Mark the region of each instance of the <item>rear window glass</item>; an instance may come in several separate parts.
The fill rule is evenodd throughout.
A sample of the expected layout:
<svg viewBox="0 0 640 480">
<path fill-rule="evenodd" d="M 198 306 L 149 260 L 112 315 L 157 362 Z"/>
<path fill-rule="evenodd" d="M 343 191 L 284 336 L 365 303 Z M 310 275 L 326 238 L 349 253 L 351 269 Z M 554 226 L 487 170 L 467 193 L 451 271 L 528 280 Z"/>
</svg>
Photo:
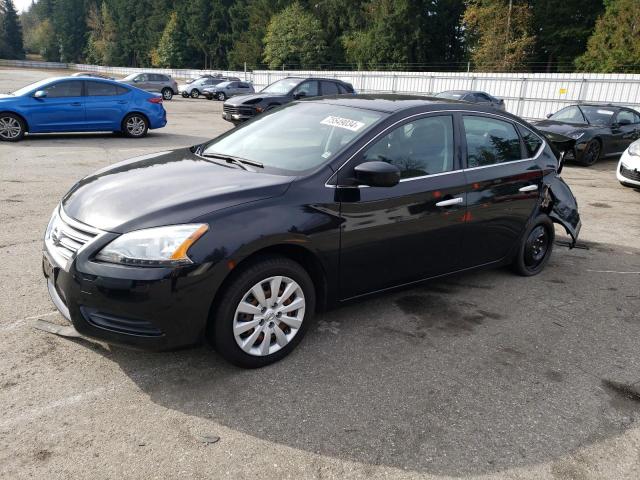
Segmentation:
<svg viewBox="0 0 640 480">
<path fill-rule="evenodd" d="M 104 82 L 86 81 L 87 89 L 87 96 L 113 96 L 118 94 L 117 92 L 116 85 Z"/>
<path fill-rule="evenodd" d="M 487 117 L 477 116 L 463 116 L 463 121 L 467 146 L 467 162 L 469 168 L 492 165 L 522 159 L 520 139 L 513 124 Z"/>
<path fill-rule="evenodd" d="M 333 82 L 326 81 L 322 81 L 321 83 L 322 93 L 324 95 L 336 95 L 340 93 L 338 89 L 336 84 Z"/>
<path fill-rule="evenodd" d="M 534 157 L 540 148 L 543 142 L 540 137 L 527 128 L 519 125 L 518 127 L 520 131 L 528 157 Z"/>
</svg>

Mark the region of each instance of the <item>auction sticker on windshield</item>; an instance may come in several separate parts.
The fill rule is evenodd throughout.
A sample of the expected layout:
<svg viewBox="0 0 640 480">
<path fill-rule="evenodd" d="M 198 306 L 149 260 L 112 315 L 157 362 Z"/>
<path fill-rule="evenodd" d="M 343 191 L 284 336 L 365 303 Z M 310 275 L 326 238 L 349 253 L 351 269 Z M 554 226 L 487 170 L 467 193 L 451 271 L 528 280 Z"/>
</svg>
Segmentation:
<svg viewBox="0 0 640 480">
<path fill-rule="evenodd" d="M 365 124 L 365 123 L 345 118 L 334 116 L 330 116 L 319 122 L 322 124 L 346 129 L 351 131 L 356 132 L 362 128 Z"/>
</svg>

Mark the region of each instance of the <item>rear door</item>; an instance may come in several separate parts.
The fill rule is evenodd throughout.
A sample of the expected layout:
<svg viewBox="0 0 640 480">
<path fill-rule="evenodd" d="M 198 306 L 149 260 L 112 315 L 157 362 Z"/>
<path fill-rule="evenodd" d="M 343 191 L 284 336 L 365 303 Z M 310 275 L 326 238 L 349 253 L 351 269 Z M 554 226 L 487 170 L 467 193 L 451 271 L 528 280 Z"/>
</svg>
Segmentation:
<svg viewBox="0 0 640 480">
<path fill-rule="evenodd" d="M 463 139 L 467 193 L 466 231 L 463 252 L 464 268 L 472 267 L 499 261 L 509 255 L 517 244 L 538 201 L 543 172 L 534 159 L 542 151 L 542 141 L 532 132 L 525 130 L 532 136 L 526 145 L 522 142 L 517 125 L 507 118 L 473 113 L 460 115 L 460 125 Z"/>
<path fill-rule="evenodd" d="M 337 193 L 341 202 L 341 297 L 344 299 L 454 271 L 460 268 L 460 253 L 464 234 L 465 190 L 465 174 L 460 168 L 453 114 L 436 114 L 406 121 L 386 131 L 339 171 Z M 355 166 L 368 161 L 384 161 L 396 165 L 401 171 L 401 182 L 393 187 L 349 187 Z"/>
<path fill-rule="evenodd" d="M 42 98 L 32 98 L 28 105 L 31 113 L 30 128 L 31 132 L 81 131 L 86 129 L 85 106 L 85 100 L 83 96 L 83 80 L 63 80 L 41 89 L 46 92 L 46 96 Z"/>
<path fill-rule="evenodd" d="M 128 88 L 111 83 L 95 81 L 85 81 L 86 95 L 86 116 L 87 128 L 91 130 L 102 131 L 115 131 L 120 130 L 120 124 L 124 116 L 127 112 L 131 94 Z"/>
</svg>

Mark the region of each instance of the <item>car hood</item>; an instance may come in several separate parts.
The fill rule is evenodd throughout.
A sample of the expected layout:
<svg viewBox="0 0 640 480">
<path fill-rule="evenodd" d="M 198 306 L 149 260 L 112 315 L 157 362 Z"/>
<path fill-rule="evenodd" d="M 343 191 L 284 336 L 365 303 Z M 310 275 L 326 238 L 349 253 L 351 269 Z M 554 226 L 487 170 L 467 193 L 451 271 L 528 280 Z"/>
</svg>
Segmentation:
<svg viewBox="0 0 640 480">
<path fill-rule="evenodd" d="M 272 99 L 281 98 L 286 98 L 286 95 L 280 94 L 275 94 L 269 93 L 263 94 L 258 92 L 253 94 L 245 95 L 241 95 L 235 96 L 225 102 L 226 104 L 234 106 L 238 106 L 247 102 L 248 101 L 263 98 L 268 98 Z"/>
<path fill-rule="evenodd" d="M 562 135 L 567 135 L 573 132 L 578 131 L 583 131 L 594 127 L 589 125 L 568 123 L 551 120 L 543 120 L 538 122 L 532 123 L 536 128 L 543 132 L 550 132 Z"/>
<path fill-rule="evenodd" d="M 186 148 L 138 157 L 107 167 L 81 180 L 63 197 L 62 206 L 67 215 L 81 222 L 102 230 L 120 233 L 150 227 L 191 222 L 201 216 L 214 211 L 283 194 L 294 178 L 244 170 L 234 166 L 227 167 L 195 155 L 191 149 Z"/>
</svg>

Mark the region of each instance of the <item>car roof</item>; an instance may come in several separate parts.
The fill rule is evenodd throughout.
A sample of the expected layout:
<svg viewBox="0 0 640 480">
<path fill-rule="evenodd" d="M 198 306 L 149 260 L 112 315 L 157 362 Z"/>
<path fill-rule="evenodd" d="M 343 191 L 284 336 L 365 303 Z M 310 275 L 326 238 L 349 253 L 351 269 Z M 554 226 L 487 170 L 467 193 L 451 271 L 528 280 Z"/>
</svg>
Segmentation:
<svg viewBox="0 0 640 480">
<path fill-rule="evenodd" d="M 392 94 L 358 94 L 360 95 L 348 96 L 341 95 L 316 98 L 310 98 L 302 101 L 324 103 L 373 110 L 381 112 L 392 113 L 418 107 L 433 107 L 434 110 L 448 106 L 453 109 L 472 110 L 477 110 L 480 108 L 487 108 L 487 111 L 494 111 L 489 107 L 480 107 L 476 104 L 444 98 L 414 95 Z M 506 112 L 499 112 L 503 114 Z"/>
</svg>

